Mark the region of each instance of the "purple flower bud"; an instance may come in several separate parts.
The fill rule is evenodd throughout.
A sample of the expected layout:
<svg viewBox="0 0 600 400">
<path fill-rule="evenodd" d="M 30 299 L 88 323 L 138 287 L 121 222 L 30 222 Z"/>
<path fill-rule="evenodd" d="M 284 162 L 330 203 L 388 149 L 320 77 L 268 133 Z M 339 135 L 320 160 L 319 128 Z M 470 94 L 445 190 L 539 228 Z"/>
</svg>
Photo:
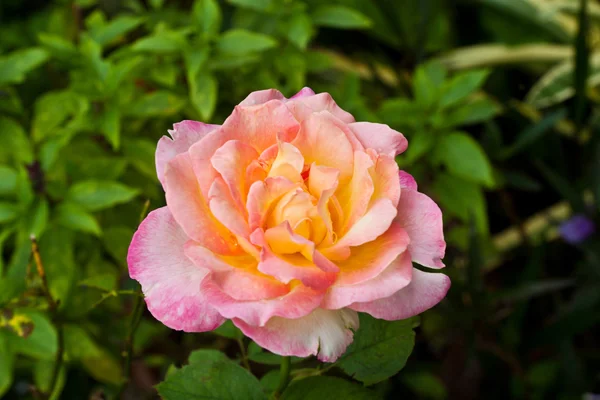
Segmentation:
<svg viewBox="0 0 600 400">
<path fill-rule="evenodd" d="M 595 232 L 595 225 L 590 219 L 583 215 L 577 214 L 560 225 L 559 232 L 563 239 L 570 244 L 578 244 L 582 242 Z"/>
</svg>

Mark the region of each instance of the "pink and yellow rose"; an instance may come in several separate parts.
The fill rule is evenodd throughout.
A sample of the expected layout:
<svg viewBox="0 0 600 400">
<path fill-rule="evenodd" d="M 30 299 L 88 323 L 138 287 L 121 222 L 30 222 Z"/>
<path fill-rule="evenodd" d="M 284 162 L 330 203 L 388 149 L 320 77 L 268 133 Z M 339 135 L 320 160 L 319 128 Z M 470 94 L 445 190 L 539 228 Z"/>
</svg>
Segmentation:
<svg viewBox="0 0 600 400">
<path fill-rule="evenodd" d="M 229 319 L 259 345 L 279 355 L 316 356 L 322 361 L 335 361 L 353 340 L 353 332 L 359 328 L 358 312 L 366 312 L 379 319 L 394 320 L 407 318 L 435 306 L 446 294 L 451 283 L 446 275 L 414 269 L 412 262 L 436 269 L 445 267 L 441 260 L 445 251 L 441 211 L 429 197 L 417 191 L 415 179 L 399 169 L 393 158 L 408 147 L 404 136 L 386 125 L 355 121 L 352 115 L 341 109 L 327 93 L 316 94 L 307 87 L 288 100 L 278 90 L 253 91 L 220 126 L 191 121 L 180 122 L 157 144 L 156 171 L 165 191 L 167 205 L 150 213 L 137 230 L 129 249 L 128 260 L 130 275 L 141 283 L 149 311 L 168 327 L 189 332 L 211 331 Z"/>
</svg>

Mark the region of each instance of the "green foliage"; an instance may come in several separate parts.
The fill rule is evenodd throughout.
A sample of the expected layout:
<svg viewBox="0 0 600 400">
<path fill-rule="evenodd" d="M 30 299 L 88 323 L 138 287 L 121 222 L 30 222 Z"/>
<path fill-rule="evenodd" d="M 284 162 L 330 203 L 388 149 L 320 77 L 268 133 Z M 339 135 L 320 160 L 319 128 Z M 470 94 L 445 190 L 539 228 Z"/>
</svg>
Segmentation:
<svg viewBox="0 0 600 400">
<path fill-rule="evenodd" d="M 292 384 L 286 389 L 281 398 L 283 400 L 297 400 L 306 399 L 325 400 L 333 398 L 337 396 L 341 398 L 352 400 L 372 400 L 380 398 L 376 393 L 361 386 L 336 377 L 330 377 L 320 376 L 318 377 L 311 377 Z"/>
<path fill-rule="evenodd" d="M 228 359 L 221 353 L 214 351 L 197 351 L 190 356 L 188 365 L 173 373 L 163 382 L 156 387 L 162 398 L 170 400 L 198 399 L 202 398 L 221 399 L 237 399 L 239 395 L 243 393 L 244 398 L 255 400 L 267 398 L 263 391 L 258 380 L 249 372 Z M 201 386 L 197 382 L 202 382 Z"/>
<path fill-rule="evenodd" d="M 347 351 L 337 363 L 343 370 L 354 378 L 368 385 L 382 381 L 399 372 L 404 366 L 413 348 L 415 335 L 412 329 L 415 325 L 415 320 L 411 319 L 391 322 L 376 319 L 366 314 L 360 314 L 360 327 Z"/>
</svg>

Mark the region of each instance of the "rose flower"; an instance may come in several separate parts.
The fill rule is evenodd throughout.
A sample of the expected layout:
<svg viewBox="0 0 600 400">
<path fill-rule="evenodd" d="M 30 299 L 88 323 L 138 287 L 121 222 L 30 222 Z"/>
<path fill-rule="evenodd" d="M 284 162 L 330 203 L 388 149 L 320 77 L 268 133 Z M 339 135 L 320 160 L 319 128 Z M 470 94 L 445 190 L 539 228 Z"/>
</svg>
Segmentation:
<svg viewBox="0 0 600 400">
<path fill-rule="evenodd" d="M 418 191 L 413 177 L 399 170 L 394 158 L 408 147 L 404 135 L 381 123 L 355 122 L 353 116 L 340 108 L 328 93 L 316 94 L 307 87 L 288 100 L 278 90 L 253 91 L 220 126 L 184 120 L 158 142 L 156 154 L 157 175 L 165 191 L 167 205 L 150 213 L 133 236 L 128 255 L 129 275 L 140 282 L 149 311 L 167 327 L 188 332 L 203 332 L 215 329 L 228 319 L 259 345 L 277 354 L 304 357 L 314 354 L 323 361 L 333 362 L 346 350 L 359 326 L 358 311 L 386 320 L 406 319 L 433 307 L 446 295 L 451 282 L 446 275 L 413 268 L 413 262 L 429 268 L 441 269 L 445 249 L 440 208 L 428 197 Z"/>
</svg>

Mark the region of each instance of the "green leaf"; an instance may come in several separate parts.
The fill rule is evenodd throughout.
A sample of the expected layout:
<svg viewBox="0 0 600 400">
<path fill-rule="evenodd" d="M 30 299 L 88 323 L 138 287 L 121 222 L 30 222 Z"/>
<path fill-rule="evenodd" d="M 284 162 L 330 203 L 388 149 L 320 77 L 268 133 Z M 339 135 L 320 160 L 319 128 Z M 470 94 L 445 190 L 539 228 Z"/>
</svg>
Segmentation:
<svg viewBox="0 0 600 400">
<path fill-rule="evenodd" d="M 105 247 L 109 254 L 118 262 L 122 264 L 127 258 L 127 252 L 129 244 L 130 243 L 134 233 L 133 229 L 123 226 L 112 226 L 106 229 L 102 239 Z"/>
<path fill-rule="evenodd" d="M 590 64 L 590 46 L 588 42 L 589 32 L 589 19 L 587 10 L 588 4 L 588 0 L 580 0 L 580 7 L 578 19 L 578 26 L 579 30 L 575 42 L 575 58 L 574 81 L 575 97 L 573 107 L 573 119 L 575 123 L 577 132 L 581 129 L 583 124 L 584 114 L 586 110 L 587 97 L 586 90 L 586 83 L 589 76 Z"/>
<path fill-rule="evenodd" d="M 31 144 L 22 126 L 13 119 L 2 116 L 0 116 L 0 143 L 9 143 L 11 146 L 0 146 L 0 155 L 5 155 L 14 159 L 19 163 L 28 164 L 33 161 L 33 152 Z"/>
<path fill-rule="evenodd" d="M 415 323 L 415 319 L 409 319 L 397 321 L 387 321 L 376 319 L 366 314 L 360 313 L 360 329 L 355 333 L 354 340 L 337 364 L 348 374 L 354 378 L 368 385 L 382 381 L 399 372 L 404 366 L 414 346 L 415 336 L 413 329 Z"/>
<path fill-rule="evenodd" d="M 216 36 L 219 33 L 221 25 L 222 17 L 220 6 L 216 0 L 195 0 L 192 10 L 193 17 L 198 25 L 198 30 L 209 38 Z"/>
<path fill-rule="evenodd" d="M 317 25 L 342 29 L 366 29 L 371 27 L 372 21 L 363 14 L 351 8 L 340 5 L 321 5 L 316 8 L 312 15 L 313 22 Z"/>
<path fill-rule="evenodd" d="M 69 190 L 67 197 L 70 200 L 80 205 L 88 211 L 95 211 L 111 207 L 117 204 L 128 202 L 138 194 L 137 190 L 116 182 L 90 180 L 74 184 Z"/>
<path fill-rule="evenodd" d="M 50 384 L 54 368 L 54 361 L 46 360 L 38 360 L 33 368 L 34 382 L 37 389 L 46 392 L 50 389 Z M 66 382 L 66 366 L 63 364 L 58 376 L 54 392 L 50 395 L 49 400 L 59 400 L 62 391 Z"/>
<path fill-rule="evenodd" d="M 204 364 L 205 366 L 212 364 L 216 362 L 226 362 L 230 361 L 227 356 L 223 353 L 217 350 L 209 349 L 200 349 L 192 352 L 188 359 L 188 364 L 191 365 Z"/>
<path fill-rule="evenodd" d="M 433 184 L 433 190 L 436 194 L 435 198 L 439 203 L 442 211 L 455 216 L 466 223 L 470 222 L 471 214 L 473 214 L 478 232 L 484 235 L 488 233 L 488 226 L 487 209 L 485 197 L 480 186 L 472 182 L 458 178 L 447 173 L 439 173 Z"/>
<path fill-rule="evenodd" d="M 474 71 L 469 71 L 458 74 L 443 86 L 439 106 L 443 108 L 452 106 L 467 98 L 471 94 L 482 86 L 489 74 L 489 71 L 485 70 L 476 70 Z"/>
<path fill-rule="evenodd" d="M 0 396 L 3 396 L 8 390 L 11 386 L 13 379 L 13 366 L 15 358 L 2 332 L 0 332 L 0 353 L 3 357 L 0 357 Z"/>
<path fill-rule="evenodd" d="M 225 400 L 237 400 L 242 393 L 245 400 L 267 400 L 259 382 L 251 373 L 232 361 L 218 355 L 213 351 L 208 359 L 199 355 L 193 357 L 192 363 L 174 372 L 163 382 L 156 386 L 159 395 L 166 400 L 185 400 L 202 399 Z"/>
<path fill-rule="evenodd" d="M 113 149 L 117 150 L 120 146 L 121 110 L 116 102 L 110 102 L 105 105 L 105 109 L 100 117 L 100 128 L 105 137 L 111 145 Z"/>
<path fill-rule="evenodd" d="M 33 205 L 29 212 L 26 216 L 25 220 L 26 228 L 26 232 L 30 235 L 32 234 L 39 238 L 43 233 L 47 226 L 49 218 L 49 205 L 47 200 L 43 198 L 39 198 Z"/>
<path fill-rule="evenodd" d="M 426 131 L 419 131 L 412 137 L 410 141 L 410 145 L 406 153 L 404 161 L 408 164 L 412 164 L 424 155 L 428 153 L 434 146 L 436 137 L 432 132 Z"/>
<path fill-rule="evenodd" d="M 0 202 L 0 224 L 6 223 L 11 221 L 15 219 L 19 216 L 19 208 L 16 204 L 7 202 Z"/>
<path fill-rule="evenodd" d="M 46 93 L 36 101 L 35 108 L 32 131 L 34 140 L 38 142 L 49 136 L 55 136 L 62 132 L 58 129 L 63 126 L 74 125 L 78 118 L 82 118 L 89 108 L 89 104 L 86 98 L 70 91 L 59 91 Z"/>
<path fill-rule="evenodd" d="M 182 35 L 176 32 L 161 32 L 153 35 L 144 37 L 136 41 L 130 48 L 134 51 L 163 54 L 166 53 L 177 53 L 183 50 L 186 45 L 186 40 Z"/>
<path fill-rule="evenodd" d="M 154 182 L 157 182 L 155 160 L 156 144 L 145 139 L 128 139 L 123 144 L 123 151 L 128 162 L 132 164 L 135 169 L 149 178 Z"/>
<path fill-rule="evenodd" d="M 231 320 L 228 320 L 216 329 L 211 332 L 217 335 L 231 339 L 240 339 L 244 337 L 243 333 L 235 326 Z"/>
<path fill-rule="evenodd" d="M 100 236 L 102 232 L 101 228 L 96 218 L 79 205 L 67 202 L 63 202 L 56 208 L 56 219 L 58 223 L 66 227 L 74 230 L 92 234 L 98 236 Z"/>
<path fill-rule="evenodd" d="M 5 195 L 14 193 L 16 191 L 17 183 L 17 173 L 14 169 L 4 166 L 0 165 L 0 195 Z"/>
<path fill-rule="evenodd" d="M 489 187 L 494 186 L 492 167 L 486 154 L 477 141 L 466 133 L 460 132 L 455 132 L 443 136 L 439 142 L 437 151 L 440 156 L 442 161 L 450 172 L 452 174 L 477 183 L 481 183 Z"/>
<path fill-rule="evenodd" d="M 63 37 L 42 32 L 38 36 L 39 41 L 53 58 L 54 58 L 70 65 L 80 65 L 79 54 L 77 49 L 73 43 L 63 38 Z"/>
<path fill-rule="evenodd" d="M 246 8 L 264 12 L 272 9 L 275 4 L 275 0 L 226 0 L 230 3 L 234 5 L 242 8 Z"/>
<path fill-rule="evenodd" d="M 425 107 L 432 107 L 439 99 L 441 88 L 446 78 L 447 72 L 443 65 L 435 61 L 431 61 L 419 66 L 415 71 L 413 79 L 413 90 L 416 102 Z"/>
<path fill-rule="evenodd" d="M 64 327 L 64 335 L 65 351 L 69 358 L 77 361 L 81 363 L 91 376 L 101 382 L 112 384 L 120 384 L 122 377 L 120 362 L 107 351 L 98 345 L 96 341 L 81 327 L 73 324 L 66 324 Z"/>
<path fill-rule="evenodd" d="M 99 289 L 107 292 L 116 289 L 117 285 L 118 278 L 115 274 L 105 273 L 106 274 L 95 275 L 78 282 L 78 286 L 88 287 L 93 288 Z"/>
<path fill-rule="evenodd" d="M 190 95 L 192 103 L 204 121 L 210 120 L 216 108 L 218 92 L 218 81 L 211 73 L 199 73 L 190 83 Z"/>
<path fill-rule="evenodd" d="M 501 110 L 499 105 L 487 97 L 485 96 L 472 96 L 472 98 L 451 111 L 439 121 L 434 121 L 434 125 L 438 128 L 448 128 L 479 123 L 490 119 L 497 115 Z"/>
<path fill-rule="evenodd" d="M 33 48 L 24 49 L 15 51 L 7 55 L 0 56 L 0 86 L 23 82 L 27 73 L 44 63 L 49 57 L 48 52 L 40 48 L 31 47 Z"/>
<path fill-rule="evenodd" d="M 545 108 L 562 102 L 570 98 L 575 95 L 574 80 L 574 74 L 575 68 L 572 60 L 569 59 L 548 70 L 531 88 L 525 98 L 526 102 L 537 108 Z M 587 89 L 594 87 L 600 83 L 600 53 L 596 52 L 590 56 L 590 65 L 587 80 Z"/>
<path fill-rule="evenodd" d="M 12 253 L 11 261 L 4 276 L 0 277 L 0 306 L 2 306 L 25 290 L 26 286 L 26 276 L 31 254 L 31 243 L 29 235 L 21 233 L 17 235 L 16 246 Z"/>
<path fill-rule="evenodd" d="M 53 297 L 59 301 L 61 309 L 68 307 L 68 300 L 72 293 L 74 283 L 76 282 L 79 271 L 76 266 L 74 257 L 75 233 L 61 226 L 50 226 L 47 232 L 39 240 L 39 245 L 40 255 L 44 263 L 50 291 Z"/>
<path fill-rule="evenodd" d="M 149 93 L 138 99 L 129 107 L 123 110 L 128 115 L 138 117 L 170 116 L 178 112 L 186 103 L 185 99 L 171 92 L 163 90 L 159 90 L 154 92 Z"/>
<path fill-rule="evenodd" d="M 30 335 L 26 337 L 21 337 L 14 334 L 6 335 L 7 343 L 10 349 L 15 353 L 31 357 L 37 359 L 52 360 L 55 356 L 57 349 L 57 334 L 55 328 L 46 316 L 41 312 L 25 310 L 16 310 L 14 311 L 24 315 L 30 319 L 33 323 L 34 328 Z"/>
<path fill-rule="evenodd" d="M 315 377 L 309 377 L 292 383 L 284 392 L 281 397 L 281 400 L 329 400 L 333 399 L 356 400 L 376 400 L 382 398 L 377 393 L 356 384 L 340 378 L 327 376 L 317 376 Z"/>
<path fill-rule="evenodd" d="M 428 113 L 426 111 L 420 104 L 405 98 L 392 98 L 383 102 L 378 113 L 383 121 L 388 124 L 402 129 L 408 127 L 412 128 L 421 125 L 425 119 L 425 117 Z"/>
<path fill-rule="evenodd" d="M 217 43 L 217 49 L 223 54 L 231 56 L 239 56 L 257 52 L 261 52 L 277 46 L 277 41 L 272 37 L 261 33 L 257 33 L 242 29 L 234 29 L 226 32 L 220 37 Z"/>
<path fill-rule="evenodd" d="M 110 43 L 123 36 L 137 27 L 144 21 L 144 18 L 124 15 L 115 18 L 103 26 L 90 30 L 90 37 L 102 46 Z"/>
<path fill-rule="evenodd" d="M 308 43 L 315 34 L 315 30 L 312 22 L 309 16 L 304 13 L 295 13 L 289 21 L 285 25 L 285 34 L 289 41 L 296 45 L 299 49 L 306 50 Z"/>
</svg>

